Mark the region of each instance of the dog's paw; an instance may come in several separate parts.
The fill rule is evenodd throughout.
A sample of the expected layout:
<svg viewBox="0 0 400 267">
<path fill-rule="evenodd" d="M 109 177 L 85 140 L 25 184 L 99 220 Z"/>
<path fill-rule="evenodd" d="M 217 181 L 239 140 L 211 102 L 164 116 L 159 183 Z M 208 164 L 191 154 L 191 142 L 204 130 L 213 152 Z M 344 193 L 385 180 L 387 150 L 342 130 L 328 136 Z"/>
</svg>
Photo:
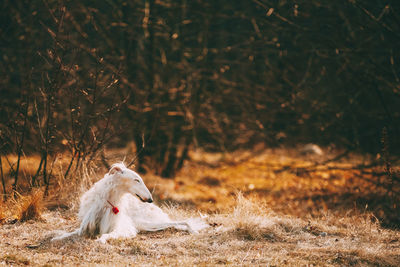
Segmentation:
<svg viewBox="0 0 400 267">
<path fill-rule="evenodd" d="M 107 242 L 108 237 L 107 239 L 107 237 L 103 235 L 103 236 L 100 237 L 96 239 L 96 241 L 102 243 L 102 244 L 106 244 Z"/>
<path fill-rule="evenodd" d="M 199 234 L 199 232 L 197 230 L 189 229 L 189 233 L 194 234 Z"/>
</svg>

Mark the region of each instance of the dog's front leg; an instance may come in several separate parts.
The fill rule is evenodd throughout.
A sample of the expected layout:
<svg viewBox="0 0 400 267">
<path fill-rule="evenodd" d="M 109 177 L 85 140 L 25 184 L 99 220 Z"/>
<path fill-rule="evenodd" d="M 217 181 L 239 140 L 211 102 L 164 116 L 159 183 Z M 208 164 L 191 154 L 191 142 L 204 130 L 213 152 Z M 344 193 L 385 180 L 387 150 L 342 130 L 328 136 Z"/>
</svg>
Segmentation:
<svg viewBox="0 0 400 267">
<path fill-rule="evenodd" d="M 103 243 L 104 245 L 111 236 L 109 235 L 111 234 L 105 234 L 101 235 L 98 239 L 97 237 L 96 241 Z"/>
</svg>

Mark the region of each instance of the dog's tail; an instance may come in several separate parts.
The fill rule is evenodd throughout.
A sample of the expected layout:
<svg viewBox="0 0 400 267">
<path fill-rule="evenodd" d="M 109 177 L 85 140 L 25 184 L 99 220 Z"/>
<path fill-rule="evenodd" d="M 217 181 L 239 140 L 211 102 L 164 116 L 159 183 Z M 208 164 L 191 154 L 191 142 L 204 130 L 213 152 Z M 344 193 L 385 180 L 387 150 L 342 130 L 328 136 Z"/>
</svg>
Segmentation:
<svg viewBox="0 0 400 267">
<path fill-rule="evenodd" d="M 72 232 L 64 232 L 63 234 L 56 236 L 51 239 L 51 241 L 55 241 L 62 240 L 68 238 L 72 236 L 79 235 L 79 229 L 76 230 Z"/>
</svg>

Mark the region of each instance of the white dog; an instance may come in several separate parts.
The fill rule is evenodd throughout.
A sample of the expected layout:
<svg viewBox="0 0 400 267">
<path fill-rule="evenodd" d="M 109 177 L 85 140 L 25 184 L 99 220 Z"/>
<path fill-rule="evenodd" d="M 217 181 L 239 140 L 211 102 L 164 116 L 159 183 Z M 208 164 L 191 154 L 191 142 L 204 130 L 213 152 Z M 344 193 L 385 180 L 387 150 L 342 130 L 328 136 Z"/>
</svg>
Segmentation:
<svg viewBox="0 0 400 267">
<path fill-rule="evenodd" d="M 78 216 L 81 222 L 80 226 L 76 231 L 53 238 L 52 240 L 58 240 L 66 238 L 73 235 L 87 236 L 92 237 L 99 236 L 97 240 L 104 243 L 110 238 L 131 237 L 135 237 L 139 231 L 157 231 L 172 227 L 194 233 L 209 226 L 200 218 L 181 221 L 174 221 L 156 205 L 152 204 L 153 200 L 151 194 L 144 183 L 141 177 L 135 172 L 127 168 L 121 163 L 117 163 L 112 166 L 108 174 L 96 183 L 81 197 L 80 208 Z"/>
</svg>

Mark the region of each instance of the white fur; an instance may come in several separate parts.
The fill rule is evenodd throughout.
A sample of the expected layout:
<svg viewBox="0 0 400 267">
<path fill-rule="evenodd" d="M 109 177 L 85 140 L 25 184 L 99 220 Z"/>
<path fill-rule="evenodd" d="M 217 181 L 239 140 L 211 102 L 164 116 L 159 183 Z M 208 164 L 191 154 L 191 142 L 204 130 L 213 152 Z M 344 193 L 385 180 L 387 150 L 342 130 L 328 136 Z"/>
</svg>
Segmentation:
<svg viewBox="0 0 400 267">
<path fill-rule="evenodd" d="M 145 185 L 141 177 L 135 172 L 127 168 L 121 163 L 113 164 L 108 174 L 96 183 L 81 197 L 80 208 L 78 216 L 81 222 L 80 227 L 73 232 L 64 234 L 54 238 L 51 240 L 60 240 L 74 235 L 94 237 L 99 236 L 97 240 L 104 243 L 110 238 L 131 237 L 135 237 L 139 231 L 157 231 L 172 227 L 194 233 L 209 226 L 202 219 L 198 218 L 181 221 L 174 221 L 158 207 L 152 203 L 152 198 L 151 194 Z M 106 201 L 108 201 L 120 210 L 116 215 L 112 211 L 112 206 Z"/>
</svg>

